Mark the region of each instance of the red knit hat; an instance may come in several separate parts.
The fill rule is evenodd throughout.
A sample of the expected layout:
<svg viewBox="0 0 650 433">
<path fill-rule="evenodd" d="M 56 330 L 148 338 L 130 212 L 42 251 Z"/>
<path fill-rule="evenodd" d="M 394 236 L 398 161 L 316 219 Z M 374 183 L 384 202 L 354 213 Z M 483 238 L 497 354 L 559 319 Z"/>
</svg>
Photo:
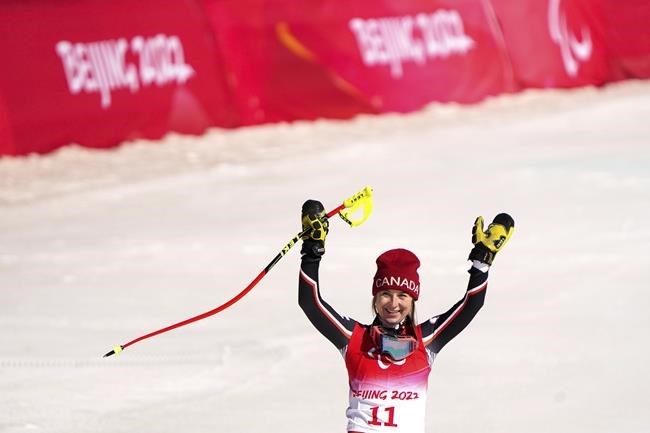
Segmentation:
<svg viewBox="0 0 650 433">
<path fill-rule="evenodd" d="M 411 252 L 405 249 L 394 249 L 382 253 L 376 260 L 377 266 L 377 270 L 373 280 L 372 294 L 374 295 L 383 290 L 393 289 L 402 291 L 412 296 L 415 301 L 419 298 L 420 286 L 419 276 L 417 270 L 420 265 L 419 259 Z"/>
</svg>

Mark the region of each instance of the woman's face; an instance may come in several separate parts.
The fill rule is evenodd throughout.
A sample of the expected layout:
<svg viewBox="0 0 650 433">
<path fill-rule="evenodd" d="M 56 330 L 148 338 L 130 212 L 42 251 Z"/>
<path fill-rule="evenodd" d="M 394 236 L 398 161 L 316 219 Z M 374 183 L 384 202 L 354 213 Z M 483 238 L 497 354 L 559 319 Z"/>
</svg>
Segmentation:
<svg viewBox="0 0 650 433">
<path fill-rule="evenodd" d="M 380 319 L 385 326 L 389 327 L 393 327 L 401 323 L 413 310 L 413 298 L 408 294 L 402 291 L 393 289 L 379 291 L 375 297 L 374 304 L 375 309 Z"/>
</svg>

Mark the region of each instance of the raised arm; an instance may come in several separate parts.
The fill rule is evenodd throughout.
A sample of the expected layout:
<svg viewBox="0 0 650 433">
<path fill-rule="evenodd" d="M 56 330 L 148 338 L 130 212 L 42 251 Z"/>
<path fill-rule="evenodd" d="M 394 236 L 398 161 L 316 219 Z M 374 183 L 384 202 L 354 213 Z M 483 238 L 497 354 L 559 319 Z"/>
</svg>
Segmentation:
<svg viewBox="0 0 650 433">
<path fill-rule="evenodd" d="M 449 310 L 426 321 L 420 325 L 424 343 L 428 350 L 436 354 L 450 341 L 464 329 L 476 315 L 483 305 L 486 293 L 488 276 L 488 266 L 477 262 L 468 270 L 470 277 L 466 293 L 463 298 L 456 303 Z"/>
<path fill-rule="evenodd" d="M 320 292 L 318 274 L 321 259 L 325 251 L 324 243 L 328 230 L 328 224 L 322 204 L 314 200 L 308 200 L 303 204 L 302 213 L 303 230 L 309 228 L 311 229 L 303 240 L 303 245 L 301 251 L 301 265 L 299 281 L 299 304 L 310 321 L 321 334 L 334 344 L 337 349 L 343 349 L 348 343 L 355 325 L 356 321 L 340 315 L 326 302 L 322 299 Z"/>
<path fill-rule="evenodd" d="M 469 271 L 470 277 L 466 293 L 463 298 L 443 314 L 434 317 L 420 324 L 424 343 L 428 350 L 435 355 L 450 341 L 462 331 L 471 322 L 483 305 L 486 294 L 489 268 L 493 261 L 495 256 L 504 246 L 514 231 L 514 220 L 507 214 L 503 213 L 496 216 L 485 232 L 483 228 L 483 217 L 477 217 L 472 232 L 472 242 L 474 246 L 470 253 L 469 258 L 473 263 Z"/>
</svg>

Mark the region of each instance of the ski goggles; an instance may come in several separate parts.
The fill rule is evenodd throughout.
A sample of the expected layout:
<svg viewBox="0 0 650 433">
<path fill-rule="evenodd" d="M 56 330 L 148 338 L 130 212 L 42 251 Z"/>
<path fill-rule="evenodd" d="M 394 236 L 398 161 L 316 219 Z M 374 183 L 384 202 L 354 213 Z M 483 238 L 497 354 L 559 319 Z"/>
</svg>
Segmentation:
<svg viewBox="0 0 650 433">
<path fill-rule="evenodd" d="M 381 327 L 374 325 L 371 330 L 371 335 L 378 351 L 380 354 L 385 355 L 395 361 L 401 361 L 410 355 L 417 347 L 417 340 L 415 337 L 406 335 L 392 335 L 384 332 Z"/>
</svg>

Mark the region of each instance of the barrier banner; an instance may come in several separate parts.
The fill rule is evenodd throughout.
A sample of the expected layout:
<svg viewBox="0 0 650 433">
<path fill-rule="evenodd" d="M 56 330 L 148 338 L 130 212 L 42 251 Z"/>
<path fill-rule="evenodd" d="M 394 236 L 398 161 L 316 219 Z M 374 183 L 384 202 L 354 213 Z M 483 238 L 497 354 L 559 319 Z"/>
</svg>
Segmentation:
<svg viewBox="0 0 650 433">
<path fill-rule="evenodd" d="M 626 0 L 622 2 L 618 0 L 603 0 L 603 22 L 606 29 L 606 39 L 611 77 L 613 79 L 644 78 L 650 78 L 650 2 L 646 0 Z"/>
<path fill-rule="evenodd" d="M 378 113 L 365 99 L 361 98 L 320 63 L 309 61 L 289 50 L 281 43 L 278 35 L 287 19 L 286 13 L 293 7 L 303 10 L 303 4 L 281 0 L 248 0 L 244 2 L 213 0 L 203 0 L 205 9 L 217 40 L 229 84 L 238 113 L 243 125 L 251 125 L 270 122 L 277 122 L 300 119 L 331 118 L 348 118 L 360 113 Z M 330 26 L 325 19 L 319 16 L 320 10 L 310 10 L 309 6 L 304 6 L 308 11 L 308 18 L 315 24 L 320 21 L 321 28 Z"/>
<path fill-rule="evenodd" d="M 282 120 L 311 119 L 320 117 L 347 118 L 359 113 L 388 112 L 409 112 L 433 101 L 476 102 L 487 96 L 514 90 L 514 82 L 496 22 L 487 1 L 473 0 L 435 0 L 427 2 L 411 0 L 388 0 L 348 2 L 343 8 L 341 2 L 261 0 L 247 1 L 245 8 L 236 2 L 203 0 L 223 52 L 225 66 L 237 80 L 235 93 L 240 95 L 241 116 L 248 123 Z M 247 53 L 244 62 L 241 53 Z"/>
<path fill-rule="evenodd" d="M 110 147 L 135 138 L 156 139 L 171 131 L 200 134 L 209 126 L 228 127 L 320 118 L 347 119 L 361 113 L 412 112 L 432 102 L 474 103 L 488 96 L 530 88 L 564 88 L 601 84 L 627 78 L 650 78 L 650 2 L 646 0 L 520 0 L 362 0 L 351 2 L 312 0 L 194 0 L 90 1 L 4 0 L 0 4 L 0 156 L 45 153 L 72 143 L 90 147 Z"/>
<path fill-rule="evenodd" d="M 0 104 L 4 101 L 5 109 L 0 108 L 0 127 L 9 128 L 1 133 L 0 154 L 13 155 L 49 151 L 66 144 L 75 143 L 91 147 L 110 147 L 133 138 L 158 138 L 170 130 L 188 133 L 200 133 L 210 125 L 233 126 L 238 122 L 230 108 L 221 67 L 217 63 L 213 41 L 202 11 L 193 0 L 167 0 L 145 1 L 112 0 L 108 2 L 81 1 L 53 2 L 29 0 L 0 2 L 0 52 L 4 60 L 0 72 Z"/>
<path fill-rule="evenodd" d="M 589 0 L 533 0 L 514 2 L 507 0 L 491 0 L 501 24 L 505 41 L 517 81 L 522 88 L 533 87 L 541 88 L 574 87 L 582 85 L 602 84 L 608 80 L 610 73 L 607 62 L 606 34 L 602 17 L 602 3 Z"/>
</svg>

